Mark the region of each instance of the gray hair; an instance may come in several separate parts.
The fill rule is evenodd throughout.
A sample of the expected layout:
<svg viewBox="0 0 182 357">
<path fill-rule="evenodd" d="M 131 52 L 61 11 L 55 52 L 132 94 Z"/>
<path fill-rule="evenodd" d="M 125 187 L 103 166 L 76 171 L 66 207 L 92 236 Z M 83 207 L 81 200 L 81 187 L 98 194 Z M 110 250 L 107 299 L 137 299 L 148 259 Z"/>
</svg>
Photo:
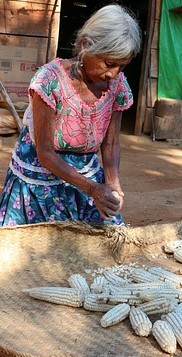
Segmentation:
<svg viewBox="0 0 182 357">
<path fill-rule="evenodd" d="M 141 33 L 138 22 L 132 13 L 129 13 L 128 9 L 116 4 L 117 5 L 108 5 L 103 7 L 93 14 L 85 23 L 82 28 L 78 31 L 74 46 L 73 52 L 77 57 L 78 61 L 75 62 L 75 71 L 79 75 L 79 62 L 84 56 L 86 54 L 90 56 L 102 56 L 117 59 L 128 58 L 132 56 L 136 56 L 140 50 L 141 42 Z"/>
</svg>

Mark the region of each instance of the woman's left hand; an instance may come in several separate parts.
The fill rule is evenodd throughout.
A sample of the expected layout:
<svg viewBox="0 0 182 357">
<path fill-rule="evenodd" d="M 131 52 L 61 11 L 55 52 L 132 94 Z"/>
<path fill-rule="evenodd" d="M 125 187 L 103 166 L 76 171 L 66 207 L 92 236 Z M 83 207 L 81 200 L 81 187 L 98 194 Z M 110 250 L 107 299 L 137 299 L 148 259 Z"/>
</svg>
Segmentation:
<svg viewBox="0 0 182 357">
<path fill-rule="evenodd" d="M 97 207 L 100 213 L 101 217 L 105 220 L 109 220 L 111 216 L 116 216 L 117 213 L 121 208 L 123 204 L 123 194 L 121 188 L 119 189 L 116 185 L 108 184 L 103 184 L 105 183 L 100 184 L 96 183 L 91 193 L 92 198 L 93 197 L 95 204 Z M 116 191 L 118 197 L 116 197 Z"/>
<path fill-rule="evenodd" d="M 122 207 L 124 202 L 124 193 L 121 188 L 120 185 L 116 185 L 114 189 L 113 188 L 112 192 L 116 198 L 117 197 L 120 201 L 119 208 L 120 211 Z"/>
</svg>

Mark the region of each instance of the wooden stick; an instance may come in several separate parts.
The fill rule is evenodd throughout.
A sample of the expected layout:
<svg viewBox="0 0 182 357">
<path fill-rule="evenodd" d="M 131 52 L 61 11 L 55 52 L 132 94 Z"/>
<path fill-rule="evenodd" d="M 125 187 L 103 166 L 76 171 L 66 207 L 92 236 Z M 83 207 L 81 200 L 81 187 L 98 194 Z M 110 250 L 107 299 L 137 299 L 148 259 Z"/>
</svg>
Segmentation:
<svg viewBox="0 0 182 357">
<path fill-rule="evenodd" d="M 8 107 L 12 114 L 18 129 L 18 131 L 19 133 L 21 129 L 23 124 L 22 123 L 22 122 L 12 102 L 4 86 L 0 80 L 0 92 L 2 95 L 4 99 L 8 105 Z"/>
<path fill-rule="evenodd" d="M 144 122 L 144 118 L 146 107 L 146 90 L 147 84 L 148 74 L 150 63 L 151 50 L 151 46 L 153 35 L 155 19 L 156 4 L 158 0 L 149 0 L 148 10 L 147 21 L 147 30 L 144 44 L 143 55 L 142 63 L 141 68 L 140 82 L 139 84 L 138 99 L 136 117 L 134 135 L 141 135 L 142 133 L 142 127 Z"/>
</svg>

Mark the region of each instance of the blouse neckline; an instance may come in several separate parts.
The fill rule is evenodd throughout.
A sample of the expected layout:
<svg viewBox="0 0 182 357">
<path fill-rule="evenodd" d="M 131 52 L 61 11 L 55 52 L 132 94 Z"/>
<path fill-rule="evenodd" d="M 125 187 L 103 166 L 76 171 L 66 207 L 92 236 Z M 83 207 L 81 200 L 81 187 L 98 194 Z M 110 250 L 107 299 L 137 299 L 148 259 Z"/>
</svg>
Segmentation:
<svg viewBox="0 0 182 357">
<path fill-rule="evenodd" d="M 63 65 L 63 63 L 64 59 L 58 58 L 56 58 L 55 61 L 58 66 L 59 64 L 60 69 L 61 69 L 60 73 L 62 76 L 62 84 L 64 87 L 67 98 L 71 98 L 74 94 L 74 98 L 76 97 L 78 101 L 79 101 L 81 105 L 89 108 L 94 107 L 98 105 L 107 99 L 109 94 L 110 94 L 113 92 L 115 92 L 117 80 L 109 80 L 108 83 L 108 87 L 106 91 L 102 92 L 102 96 L 101 94 L 100 98 L 96 99 L 94 103 L 88 103 L 81 98 L 79 94 L 74 87 L 72 83 L 72 81 L 69 76 Z M 65 82 L 65 78 L 66 76 L 66 80 Z"/>
</svg>

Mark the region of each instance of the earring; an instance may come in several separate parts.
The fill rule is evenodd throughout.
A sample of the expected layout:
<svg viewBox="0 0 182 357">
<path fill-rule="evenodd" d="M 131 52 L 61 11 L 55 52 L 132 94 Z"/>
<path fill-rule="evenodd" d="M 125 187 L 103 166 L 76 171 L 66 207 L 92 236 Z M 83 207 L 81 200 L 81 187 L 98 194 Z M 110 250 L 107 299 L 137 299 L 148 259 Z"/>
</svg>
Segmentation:
<svg viewBox="0 0 182 357">
<path fill-rule="evenodd" d="M 79 67 L 83 67 L 83 56 L 81 55 L 79 55 L 78 59 Z"/>
</svg>

